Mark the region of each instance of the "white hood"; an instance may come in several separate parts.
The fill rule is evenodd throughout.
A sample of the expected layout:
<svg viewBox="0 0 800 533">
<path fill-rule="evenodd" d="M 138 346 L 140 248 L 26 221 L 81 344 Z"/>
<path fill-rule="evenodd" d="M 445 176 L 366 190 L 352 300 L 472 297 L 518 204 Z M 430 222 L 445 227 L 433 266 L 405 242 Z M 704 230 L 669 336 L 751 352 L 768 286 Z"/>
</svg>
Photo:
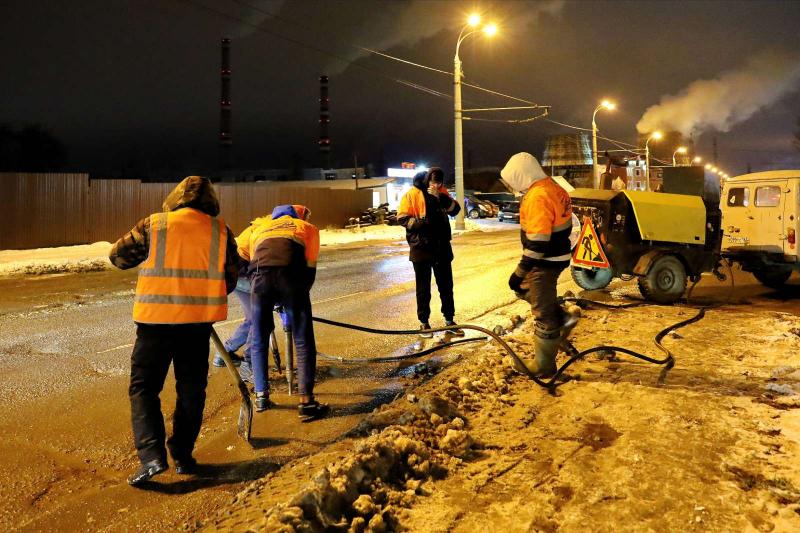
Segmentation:
<svg viewBox="0 0 800 533">
<path fill-rule="evenodd" d="M 515 192 L 523 193 L 535 182 L 547 177 L 537 159 L 529 153 L 523 152 L 515 154 L 511 157 L 501 172 L 502 180 Z"/>
</svg>

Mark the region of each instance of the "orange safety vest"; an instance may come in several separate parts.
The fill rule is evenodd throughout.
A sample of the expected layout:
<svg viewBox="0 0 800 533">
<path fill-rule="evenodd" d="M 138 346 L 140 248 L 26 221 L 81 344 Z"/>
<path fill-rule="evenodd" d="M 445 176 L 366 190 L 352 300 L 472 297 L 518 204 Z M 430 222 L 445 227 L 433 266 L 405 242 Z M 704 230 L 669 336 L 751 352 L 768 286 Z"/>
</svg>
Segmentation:
<svg viewBox="0 0 800 533">
<path fill-rule="evenodd" d="M 249 261 L 258 263 L 258 250 L 261 245 L 269 245 L 269 239 L 286 239 L 298 243 L 303 247 L 306 266 L 316 269 L 320 248 L 319 231 L 317 227 L 306 221 L 285 215 L 275 219 L 264 217 L 255 221 L 251 225 L 251 230 L 246 237 L 244 233 L 237 238 L 238 252 L 241 257 Z M 292 261 L 292 257 L 283 257 L 282 264 L 289 265 Z"/>
<path fill-rule="evenodd" d="M 404 216 L 408 216 L 420 219 L 426 218 L 426 211 L 425 196 L 423 191 L 416 187 L 413 187 L 405 193 L 401 200 L 399 208 L 397 213 L 398 217 Z M 438 190 L 440 194 L 449 195 L 448 190 L 442 184 Z"/>
<path fill-rule="evenodd" d="M 150 215 L 149 251 L 148 258 L 141 264 L 134 301 L 133 318 L 135 322 L 149 324 L 172 324 L 209 323 L 227 319 L 227 294 L 225 276 L 227 229 L 224 221 L 191 208 L 183 208 L 172 212 Z"/>
<path fill-rule="evenodd" d="M 571 257 L 569 241 L 572 225 L 572 213 L 571 200 L 569 194 L 549 176 L 534 183 L 528 190 L 522 200 L 520 208 L 520 223 L 524 250 L 523 254 L 535 259 L 542 259 L 552 261 L 566 261 Z"/>
</svg>

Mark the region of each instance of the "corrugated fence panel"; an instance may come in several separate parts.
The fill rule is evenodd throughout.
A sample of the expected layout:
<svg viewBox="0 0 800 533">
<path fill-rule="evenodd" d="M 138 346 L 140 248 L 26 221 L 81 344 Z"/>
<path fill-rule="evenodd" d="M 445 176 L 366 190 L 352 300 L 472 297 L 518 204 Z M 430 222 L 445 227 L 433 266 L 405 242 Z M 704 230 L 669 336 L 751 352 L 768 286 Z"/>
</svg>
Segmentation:
<svg viewBox="0 0 800 533">
<path fill-rule="evenodd" d="M 34 174 L 0 173 L 0 183 L 3 192 L 0 196 L 0 226 L 9 230 L 0 231 L 0 249 L 18 249 L 81 244 L 102 241 L 113 242 L 131 228 L 139 219 L 160 211 L 163 200 L 174 187 L 175 183 L 141 183 L 137 180 L 90 180 L 86 174 Z M 221 215 L 237 235 L 255 218 L 269 214 L 277 204 L 304 204 L 312 211 L 311 221 L 321 229 L 331 226 L 342 227 L 349 217 L 356 216 L 372 204 L 372 190 L 331 189 L 306 186 L 302 187 L 272 183 L 215 184 L 221 205 Z"/>
<path fill-rule="evenodd" d="M 99 179 L 89 181 L 87 234 L 89 242 L 106 241 L 113 242 L 131 229 L 138 220 L 150 213 L 143 213 L 140 204 L 140 179 L 121 180 Z"/>
<path fill-rule="evenodd" d="M 0 173 L 0 182 L 3 192 L 2 214 L 0 212 L 0 221 L 7 230 L 0 233 L 0 249 L 16 249 L 57 246 L 86 243 L 85 221 L 88 179 L 87 174 L 66 174 Z"/>
</svg>

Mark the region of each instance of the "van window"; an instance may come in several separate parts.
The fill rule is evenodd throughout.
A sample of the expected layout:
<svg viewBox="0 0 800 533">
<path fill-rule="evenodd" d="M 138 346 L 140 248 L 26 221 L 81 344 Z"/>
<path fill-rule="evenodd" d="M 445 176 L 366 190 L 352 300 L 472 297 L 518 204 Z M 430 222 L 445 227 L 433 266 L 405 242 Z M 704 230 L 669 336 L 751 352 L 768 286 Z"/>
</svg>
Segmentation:
<svg viewBox="0 0 800 533">
<path fill-rule="evenodd" d="M 745 206 L 749 206 L 749 188 L 733 188 L 729 189 L 727 200 L 727 205 L 732 207 Z"/>
<path fill-rule="evenodd" d="M 758 207 L 771 207 L 778 206 L 780 202 L 781 192 L 781 188 L 778 186 L 765 186 L 756 188 L 756 194 L 755 205 Z"/>
</svg>

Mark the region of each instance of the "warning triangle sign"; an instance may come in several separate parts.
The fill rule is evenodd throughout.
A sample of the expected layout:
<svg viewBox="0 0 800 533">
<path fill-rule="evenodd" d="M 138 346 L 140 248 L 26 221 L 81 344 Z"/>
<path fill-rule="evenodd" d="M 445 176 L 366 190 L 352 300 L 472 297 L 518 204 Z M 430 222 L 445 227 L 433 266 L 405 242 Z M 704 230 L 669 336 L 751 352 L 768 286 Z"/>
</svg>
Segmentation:
<svg viewBox="0 0 800 533">
<path fill-rule="evenodd" d="M 587 218 L 585 221 L 572 257 L 572 261 L 574 265 L 598 268 L 609 268 L 610 264 L 603 250 L 599 239 L 591 221 Z"/>
</svg>

